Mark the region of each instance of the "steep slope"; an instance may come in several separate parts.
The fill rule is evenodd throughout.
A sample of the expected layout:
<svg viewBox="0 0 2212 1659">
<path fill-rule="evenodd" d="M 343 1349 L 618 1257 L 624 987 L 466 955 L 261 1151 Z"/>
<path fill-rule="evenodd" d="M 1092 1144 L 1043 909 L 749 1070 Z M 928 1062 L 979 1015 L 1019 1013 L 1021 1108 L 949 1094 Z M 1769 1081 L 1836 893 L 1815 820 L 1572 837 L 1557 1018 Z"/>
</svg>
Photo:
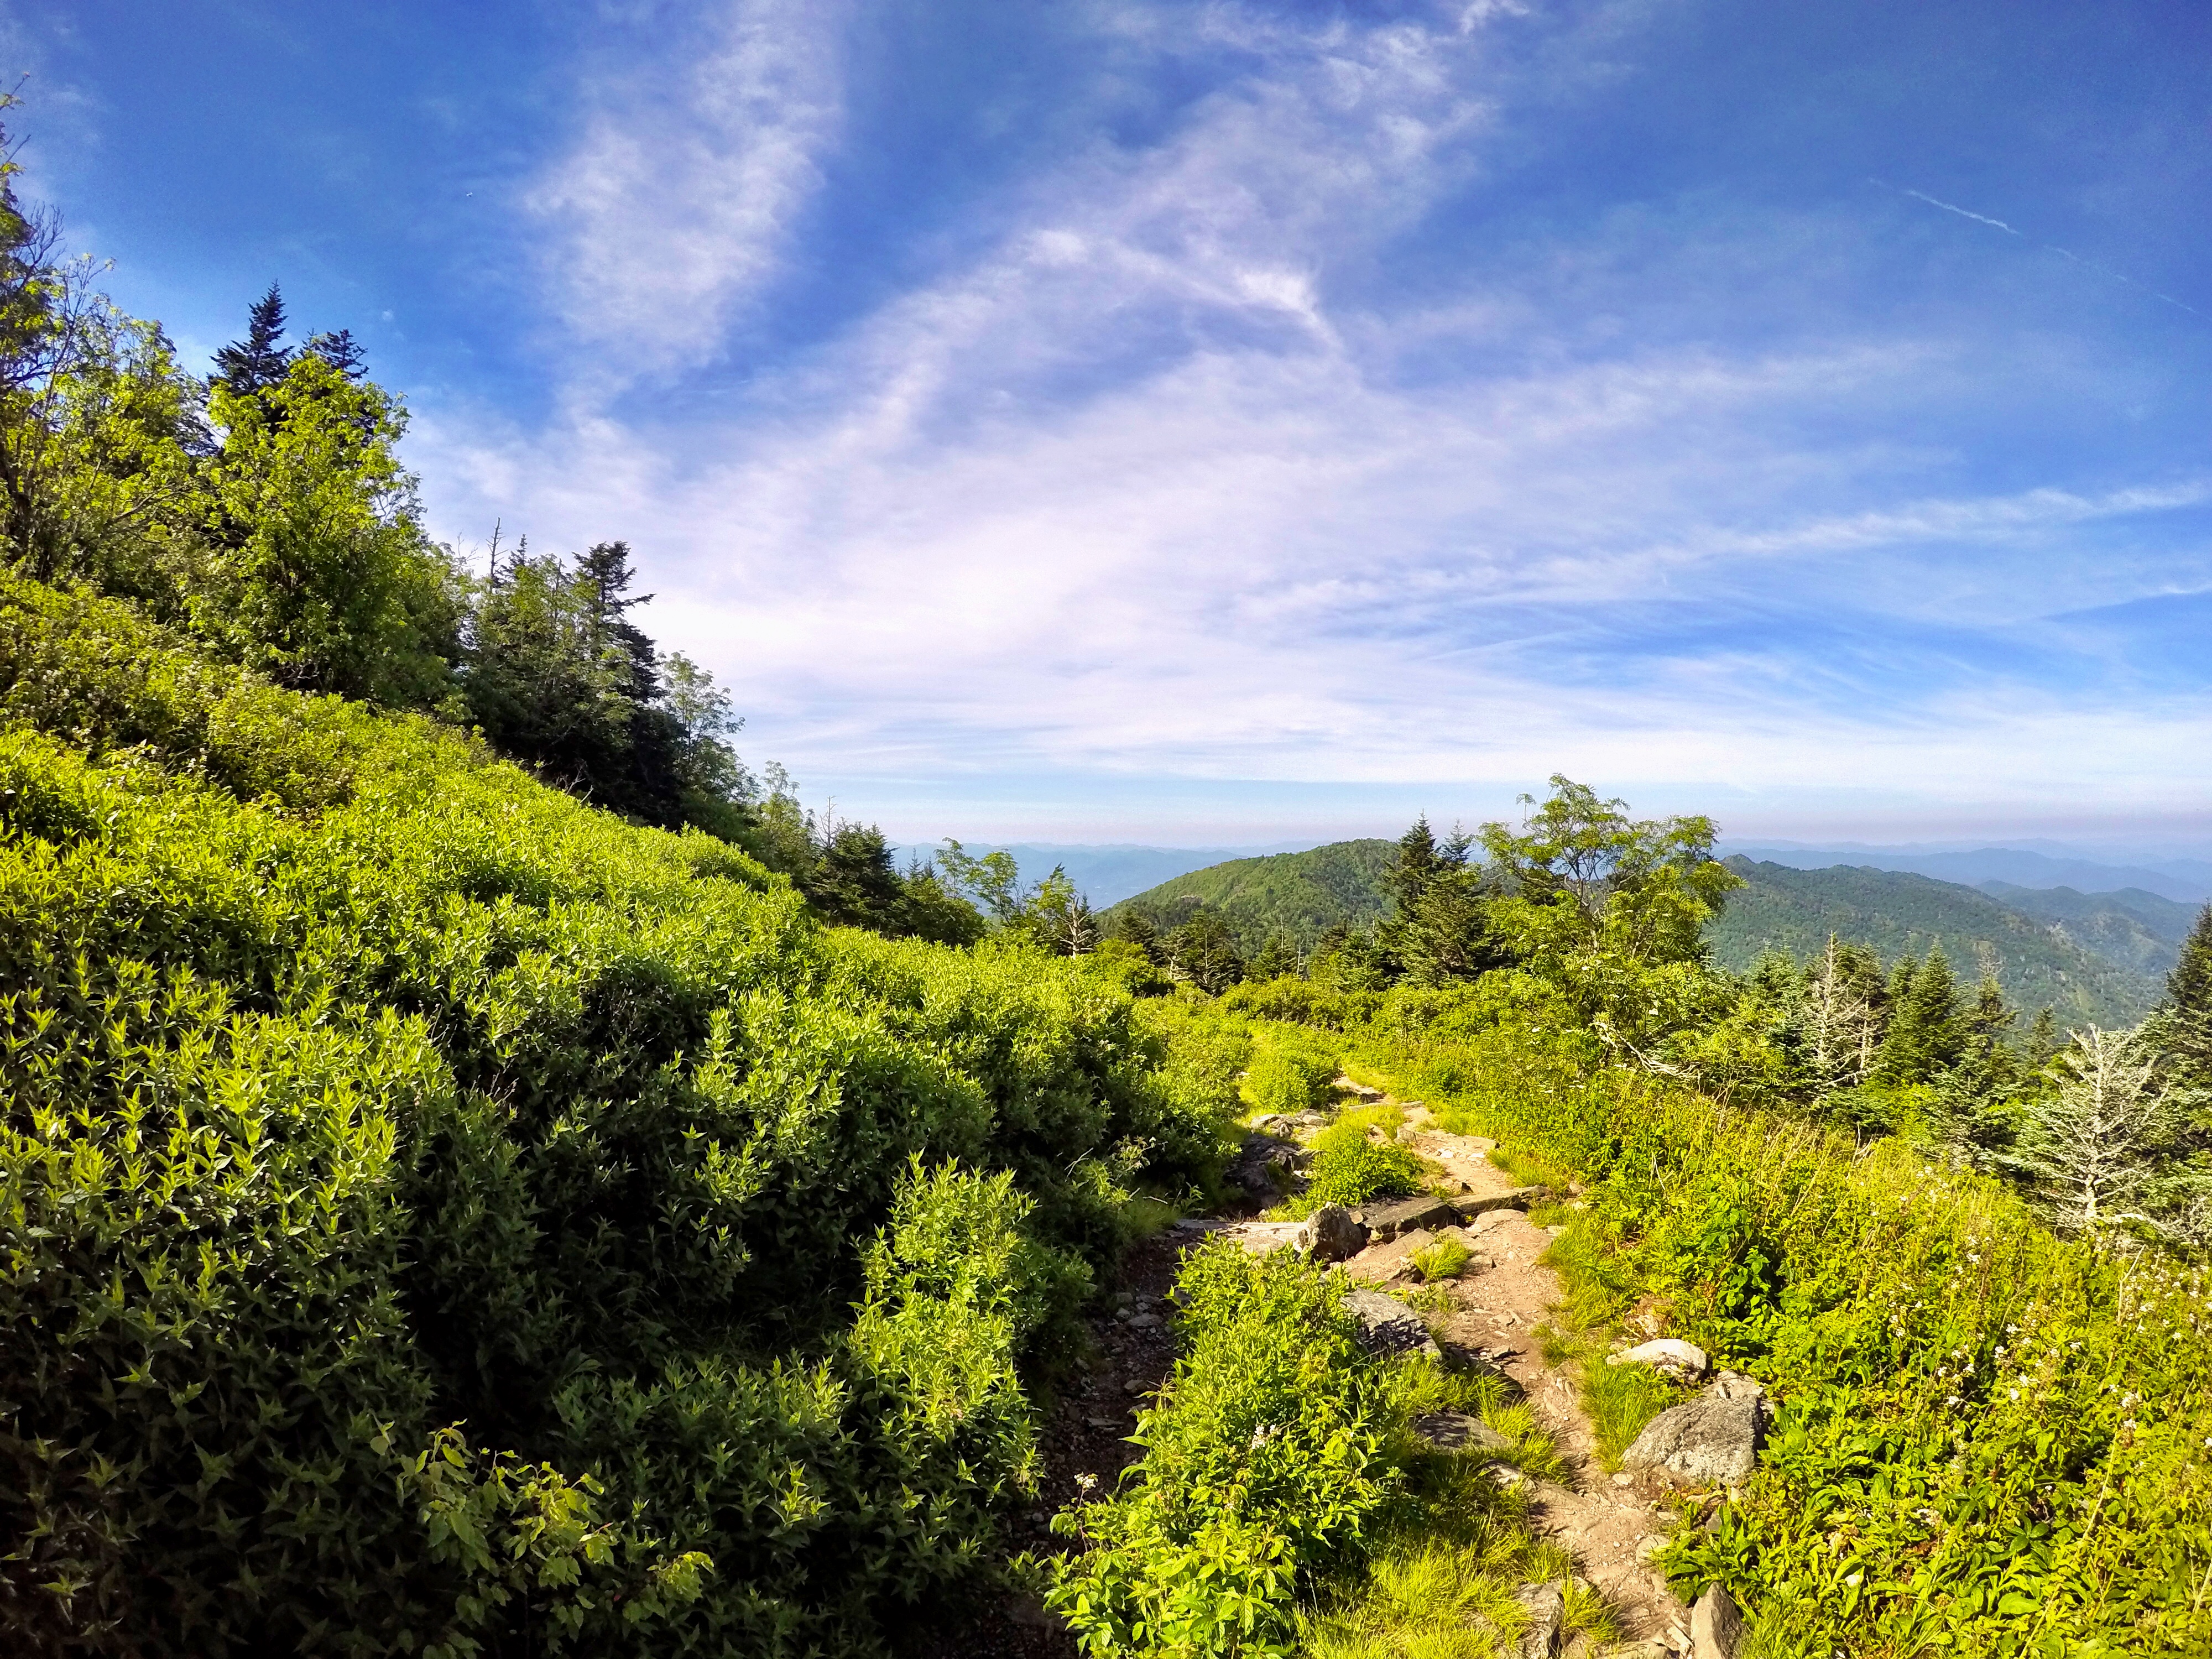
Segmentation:
<svg viewBox="0 0 2212 1659">
<path fill-rule="evenodd" d="M 1389 909 L 1380 878 L 1396 853 L 1395 842 L 1374 838 L 1334 843 L 1301 852 L 1231 860 L 1177 877 L 1131 897 L 1113 909 L 1138 911 L 1163 928 L 1179 925 L 1202 904 L 1224 915 L 1248 950 L 1256 948 L 1277 928 L 1286 930 L 1306 948 L 1333 924 L 1346 921 L 1364 927 L 1381 918 Z"/>
<path fill-rule="evenodd" d="M 2086 950 L 2125 969 L 2160 977 L 2170 972 L 2201 908 L 2136 888 L 2086 893 L 2069 888 L 2030 889 L 2000 881 L 1978 883 L 1979 889 L 2012 908 L 2045 921 Z"/>
<path fill-rule="evenodd" d="M 1829 933 L 1877 950 L 1886 962 L 1906 951 L 1920 955 L 1939 942 L 1962 977 L 1972 978 L 1986 960 L 2009 997 L 2025 1009 L 2051 1006 L 2061 1024 L 2131 1024 L 2154 1004 L 2160 988 L 2153 976 L 2097 957 L 2059 930 L 2009 908 L 1985 893 L 1918 875 L 1850 866 L 1804 872 L 1738 857 L 1726 861 L 1750 884 L 1729 896 L 1725 911 L 1707 929 L 1716 961 L 1739 970 L 1749 969 L 1765 950 L 1781 950 L 1802 961 L 1821 949 Z"/>
</svg>

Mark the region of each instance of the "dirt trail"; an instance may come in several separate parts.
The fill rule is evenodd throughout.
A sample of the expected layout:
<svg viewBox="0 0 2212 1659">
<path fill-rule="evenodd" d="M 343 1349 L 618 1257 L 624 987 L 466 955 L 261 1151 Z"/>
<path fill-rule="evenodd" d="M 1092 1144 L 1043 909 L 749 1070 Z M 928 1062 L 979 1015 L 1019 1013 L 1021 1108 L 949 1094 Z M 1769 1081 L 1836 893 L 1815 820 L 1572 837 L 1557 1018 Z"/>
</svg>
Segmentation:
<svg viewBox="0 0 2212 1659">
<path fill-rule="evenodd" d="M 1575 1476 L 1572 1487 L 1538 1482 L 1531 1492 L 1534 1523 L 1571 1550 L 1583 1575 L 1621 1613 L 1626 1637 L 1676 1645 L 1668 1638 L 1679 1632 L 1686 1647 L 1691 1616 L 1645 1557 L 1662 1539 L 1662 1510 L 1647 1491 L 1616 1484 L 1600 1467 L 1594 1427 L 1581 1404 L 1571 1370 L 1547 1363 L 1534 1332 L 1564 1299 L 1559 1276 L 1538 1261 L 1558 1230 L 1538 1227 L 1518 1208 L 1478 1214 L 1464 1229 L 1494 1266 L 1450 1282 L 1455 1307 L 1438 1332 L 1439 1341 L 1501 1371 L 1518 1385 L 1542 1428 L 1550 1434 Z M 1431 1113 L 1416 1103 L 1402 1103 L 1407 1117 L 1401 1140 L 1449 1170 L 1473 1196 L 1503 1195 L 1518 1184 L 1487 1159 L 1493 1143 L 1479 1137 L 1447 1135 L 1431 1127 Z M 1372 1246 L 1347 1264 L 1356 1278 L 1378 1249 Z"/>
<path fill-rule="evenodd" d="M 1661 1537 L 1661 1512 L 1648 1493 L 1616 1486 L 1598 1462 L 1594 1431 L 1567 1370 L 1546 1362 L 1534 1332 L 1563 1299 L 1559 1278 L 1538 1261 L 1554 1235 L 1510 1206 L 1479 1214 L 1463 1228 L 1486 1266 L 1449 1283 L 1455 1306 L 1436 1329 L 1440 1345 L 1515 1382 L 1572 1473 L 1572 1486 L 1538 1481 L 1530 1489 L 1532 1524 L 1570 1548 L 1582 1574 L 1620 1612 L 1626 1638 L 1686 1649 L 1690 1614 L 1644 1559 Z M 1279 1225 L 1250 1223 L 1248 1204 L 1195 1224 L 1185 1223 L 1137 1249 L 1125 1260 L 1112 1302 L 1088 1321 L 1093 1347 L 1064 1381 L 1039 1437 L 1045 1466 L 1038 1504 L 1015 1528 L 1014 1547 L 1045 1553 L 1066 1547 L 1048 1529 L 1050 1514 L 1079 1498 L 1085 1476 L 1104 1490 L 1141 1451 L 1127 1441 L 1136 1410 L 1171 1370 L 1176 1353 L 1167 1299 L 1183 1253 L 1210 1231 L 1251 1231 L 1255 1244 L 1274 1243 Z M 941 1642 L 924 1642 L 926 1653 L 982 1659 L 1072 1659 L 1077 1650 L 1066 1630 L 1036 1607 L 977 1608 Z M 1492 1141 L 1440 1133 L 1422 1105 L 1407 1102 L 1401 1141 L 1451 1173 L 1464 1195 L 1504 1196 L 1518 1184 L 1487 1159 Z M 1367 1248 L 1346 1265 L 1355 1277 L 1401 1292 L 1409 1282 L 1394 1271 L 1425 1234 Z M 1627 1659 L 1638 1649 L 1613 1649 Z"/>
</svg>

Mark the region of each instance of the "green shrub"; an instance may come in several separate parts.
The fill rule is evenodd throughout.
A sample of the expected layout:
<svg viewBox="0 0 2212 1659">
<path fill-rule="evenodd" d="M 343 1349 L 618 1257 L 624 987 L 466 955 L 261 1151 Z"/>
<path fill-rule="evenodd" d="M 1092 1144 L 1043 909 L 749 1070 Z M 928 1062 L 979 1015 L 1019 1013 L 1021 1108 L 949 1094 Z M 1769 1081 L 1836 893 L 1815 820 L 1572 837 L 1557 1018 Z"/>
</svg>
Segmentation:
<svg viewBox="0 0 2212 1659">
<path fill-rule="evenodd" d="M 1135 1481 L 1123 1493 L 1079 1507 L 1059 1522 L 1089 1547 L 1061 1565 L 1048 1600 L 1068 1620 L 1085 1653 L 1097 1656 L 1164 1653 L 1288 1655 L 1296 1641 L 1295 1575 L 1340 1573 L 1353 1566 L 1390 1505 L 1404 1501 L 1391 1436 L 1403 1419 L 1384 1369 L 1367 1358 L 1340 1304 L 1341 1282 L 1282 1253 L 1261 1259 L 1217 1241 L 1188 1258 L 1177 1285 L 1183 1351 L 1159 1405 L 1139 1413 L 1134 1440 L 1146 1449 Z"/>
<path fill-rule="evenodd" d="M 325 1646 L 362 1656 L 422 1651 L 859 1652 L 987 1569 L 995 1522 L 1035 1466 L 1022 1367 L 1037 1364 L 1124 1236 L 1120 1206 L 1133 1183 L 1179 1189 L 1218 1166 L 1243 1059 L 1194 1024 L 1154 1025 L 1107 976 L 1055 958 L 938 947 L 813 926 L 788 884 L 718 840 L 633 828 L 535 781 L 434 724 L 291 694 L 200 660 L 118 606 L 9 580 L 0 595 L 0 1619 L 9 1651 L 219 1655 Z"/>
<path fill-rule="evenodd" d="M 1304 1199 L 1314 1206 L 1328 1203 L 1357 1206 L 1377 1197 L 1409 1194 L 1418 1191 L 1422 1166 L 1413 1152 L 1396 1144 L 1371 1141 L 1364 1121 L 1342 1120 L 1326 1127 L 1316 1139 Z"/>
<path fill-rule="evenodd" d="M 1411 1261 L 1417 1276 L 1425 1283 L 1457 1278 L 1463 1273 L 1471 1258 L 1471 1253 L 1462 1242 L 1454 1237 L 1443 1237 L 1437 1240 L 1413 1253 Z"/>
</svg>

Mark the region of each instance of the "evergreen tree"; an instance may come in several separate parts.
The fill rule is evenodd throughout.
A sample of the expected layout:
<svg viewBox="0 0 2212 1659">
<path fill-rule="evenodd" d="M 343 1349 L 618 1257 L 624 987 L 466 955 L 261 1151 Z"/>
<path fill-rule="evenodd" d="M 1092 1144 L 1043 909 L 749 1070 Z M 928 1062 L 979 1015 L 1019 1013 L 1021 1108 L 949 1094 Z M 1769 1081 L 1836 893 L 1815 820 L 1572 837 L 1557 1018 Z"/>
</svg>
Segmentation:
<svg viewBox="0 0 2212 1659">
<path fill-rule="evenodd" d="M 304 349 L 322 360 L 349 381 L 356 383 L 366 378 L 364 354 L 348 328 L 332 331 L 319 332 L 309 338 Z"/>
<path fill-rule="evenodd" d="M 219 349 L 215 359 L 217 379 L 234 394 L 241 397 L 257 394 L 285 380 L 294 354 L 279 344 L 286 326 L 285 310 L 277 283 L 272 282 L 265 294 L 251 307 L 247 336 Z"/>
<path fill-rule="evenodd" d="M 1939 943 L 1931 946 L 1926 959 L 1916 966 L 1902 961 L 1891 983 L 1893 1003 L 1878 1072 L 1884 1081 L 1903 1085 L 1928 1082 L 1958 1060 L 1965 1046 L 1965 1031 L 1956 982 Z"/>
<path fill-rule="evenodd" d="M 1126 908 L 1115 912 L 1109 933 L 1109 937 L 1127 942 L 1140 952 L 1147 961 L 1157 966 L 1163 962 L 1160 932 L 1153 921 L 1142 911 Z"/>
<path fill-rule="evenodd" d="M 1270 933 L 1261 949 L 1246 965 L 1246 977 L 1256 982 L 1263 982 L 1286 976 L 1296 976 L 1300 971 L 1299 954 L 1295 939 L 1287 930 L 1277 928 Z"/>
<path fill-rule="evenodd" d="M 1376 929 L 1376 942 L 1382 951 L 1414 984 L 1434 987 L 1471 978 L 1503 959 L 1490 942 L 1481 872 L 1469 861 L 1474 836 L 1457 829 L 1442 840 L 1435 836 L 1424 813 L 1400 839 L 1397 858 L 1382 878 L 1393 902 L 1393 915 Z"/>
<path fill-rule="evenodd" d="M 2185 1085 L 2199 1089 L 2212 1088 L 2212 903 L 2202 909 L 2166 982 L 2166 1006 L 2154 1019 L 2156 1039 L 2172 1057 Z"/>
<path fill-rule="evenodd" d="M 902 932 L 904 888 L 883 834 L 876 827 L 847 823 L 833 826 L 821 848 L 817 862 L 800 884 L 809 901 L 827 921 L 836 924 L 863 927 L 886 933 Z"/>
<path fill-rule="evenodd" d="M 1220 912 L 1201 906 L 1182 925 L 1168 935 L 1165 944 L 1170 970 L 1176 978 L 1188 981 L 1210 994 L 1218 994 L 1243 978 L 1243 964 L 1233 929 Z"/>
</svg>

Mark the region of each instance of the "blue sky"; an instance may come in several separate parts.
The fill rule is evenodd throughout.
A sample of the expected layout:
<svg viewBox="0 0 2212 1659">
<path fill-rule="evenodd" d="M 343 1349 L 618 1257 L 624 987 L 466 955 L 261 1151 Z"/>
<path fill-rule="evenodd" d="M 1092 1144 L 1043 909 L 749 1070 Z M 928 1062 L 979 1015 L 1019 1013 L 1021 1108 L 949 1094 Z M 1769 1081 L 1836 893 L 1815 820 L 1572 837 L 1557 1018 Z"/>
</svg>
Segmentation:
<svg viewBox="0 0 2212 1659">
<path fill-rule="evenodd" d="M 1655 810 L 1709 810 L 1740 835 L 2202 842 L 2212 840 L 2212 10 L 2188 4 L 1373 3 L 729 0 L 710 4 L 30 4 L 0 21 L 0 55 L 28 73 L 22 161 L 126 304 L 204 356 L 275 277 L 303 327 L 351 326 L 415 413 L 408 449 L 435 533 L 478 553 L 495 521 L 542 549 L 627 537 L 658 596 L 648 625 L 717 672 L 748 717 L 744 750 L 898 836 L 1214 842 L 1392 830 L 1411 815 L 1486 817 L 1558 769 Z"/>
</svg>

